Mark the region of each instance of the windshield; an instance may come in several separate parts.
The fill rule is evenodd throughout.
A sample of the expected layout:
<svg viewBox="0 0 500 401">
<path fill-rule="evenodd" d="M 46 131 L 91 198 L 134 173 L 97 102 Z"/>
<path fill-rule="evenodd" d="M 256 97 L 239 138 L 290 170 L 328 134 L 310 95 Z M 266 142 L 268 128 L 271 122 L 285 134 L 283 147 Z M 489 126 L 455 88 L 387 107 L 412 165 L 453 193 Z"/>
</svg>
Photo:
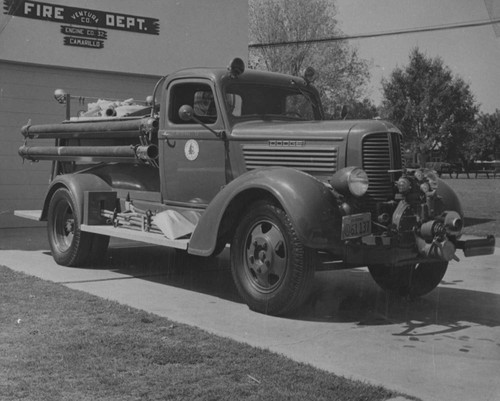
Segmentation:
<svg viewBox="0 0 500 401">
<path fill-rule="evenodd" d="M 316 96 L 311 92 L 305 89 L 299 88 L 297 84 L 291 84 L 290 87 L 263 85 L 252 83 L 232 83 L 226 87 L 225 93 L 226 105 L 231 116 L 235 119 L 275 119 L 298 120 L 317 120 L 321 119 L 321 115 Z"/>
</svg>

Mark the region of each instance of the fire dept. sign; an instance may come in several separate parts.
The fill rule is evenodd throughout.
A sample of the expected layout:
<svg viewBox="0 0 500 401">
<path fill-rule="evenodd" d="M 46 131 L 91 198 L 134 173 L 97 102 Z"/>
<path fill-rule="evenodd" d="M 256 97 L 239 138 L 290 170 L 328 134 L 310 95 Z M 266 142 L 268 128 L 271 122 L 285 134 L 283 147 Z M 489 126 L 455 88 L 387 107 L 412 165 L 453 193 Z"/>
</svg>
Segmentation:
<svg viewBox="0 0 500 401">
<path fill-rule="evenodd" d="M 95 48 L 102 48 L 107 36 L 107 32 L 99 28 L 118 30 L 146 34 L 159 35 L 159 20 L 154 18 L 89 9 L 24 0 L 4 0 L 4 13 L 8 15 L 54 22 L 58 22 L 70 25 L 61 25 L 61 31 L 64 35 L 64 45 L 79 46 Z"/>
</svg>

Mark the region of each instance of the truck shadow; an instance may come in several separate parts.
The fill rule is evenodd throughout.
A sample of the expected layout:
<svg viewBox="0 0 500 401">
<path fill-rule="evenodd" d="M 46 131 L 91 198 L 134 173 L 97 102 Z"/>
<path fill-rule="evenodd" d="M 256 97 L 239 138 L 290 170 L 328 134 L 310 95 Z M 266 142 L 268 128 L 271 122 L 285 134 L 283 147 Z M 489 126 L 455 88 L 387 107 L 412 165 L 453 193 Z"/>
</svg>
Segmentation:
<svg viewBox="0 0 500 401">
<path fill-rule="evenodd" d="M 403 324 L 406 328 L 398 335 L 409 335 L 418 330 L 426 335 L 456 332 L 474 325 L 493 327 L 500 326 L 500 295 L 454 287 L 457 283 L 443 281 L 439 287 L 424 297 L 414 300 L 391 297 L 378 288 L 365 268 L 339 271 L 320 271 L 316 273 L 312 294 L 304 305 L 292 316 L 286 317 L 293 320 L 340 323 L 354 323 L 360 326 L 388 325 Z M 215 296 L 231 302 L 243 303 L 232 280 L 229 264 L 229 252 L 227 248 L 218 258 L 201 258 L 189 256 L 184 253 L 161 247 L 143 246 L 132 248 L 110 248 L 106 268 L 141 279 Z"/>
<path fill-rule="evenodd" d="M 233 283 L 228 258 L 228 250 L 223 251 L 220 257 L 209 258 L 192 256 L 183 251 L 154 246 L 142 246 L 123 248 L 109 248 L 105 269 L 111 269 L 117 272 L 153 282 L 167 285 L 215 296 L 233 302 L 243 303 Z"/>
<path fill-rule="evenodd" d="M 308 302 L 298 312 L 294 318 L 305 320 L 355 323 L 359 326 L 390 325 L 405 324 L 407 328 L 399 335 L 408 335 L 418 332 L 428 335 L 456 332 L 474 325 L 493 327 L 500 326 L 500 295 L 496 294 L 453 287 L 457 283 L 442 281 L 440 286 L 426 296 L 412 300 L 391 296 L 379 289 L 366 269 L 353 269 L 355 270 L 316 273 L 315 286 Z"/>
</svg>

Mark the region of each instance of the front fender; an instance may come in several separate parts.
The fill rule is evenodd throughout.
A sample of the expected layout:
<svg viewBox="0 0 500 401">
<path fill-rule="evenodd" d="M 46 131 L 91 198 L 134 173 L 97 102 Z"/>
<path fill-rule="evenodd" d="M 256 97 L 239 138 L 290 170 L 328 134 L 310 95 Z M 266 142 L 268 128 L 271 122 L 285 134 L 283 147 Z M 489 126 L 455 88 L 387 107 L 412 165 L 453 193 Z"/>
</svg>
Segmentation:
<svg viewBox="0 0 500 401">
<path fill-rule="evenodd" d="M 83 213 L 84 191 L 111 191 L 112 188 L 102 179 L 96 175 L 83 173 L 81 174 L 66 174 L 57 176 L 51 183 L 46 196 L 45 199 L 40 221 L 46 221 L 50 201 L 55 191 L 60 188 L 63 187 L 67 188 L 73 195 L 76 202 L 76 206 L 78 207 L 78 213 L 81 222 L 83 218 Z"/>
<path fill-rule="evenodd" d="M 438 179 L 437 195 L 440 197 L 443 204 L 445 210 L 450 211 L 454 211 L 458 213 L 463 219 L 464 215 L 461 203 L 457 195 L 451 187 L 442 179 Z"/>
<path fill-rule="evenodd" d="M 270 197 L 275 199 L 283 208 L 289 217 L 301 242 L 306 246 L 317 249 L 330 249 L 335 242 L 340 242 L 340 224 L 341 219 L 334 195 L 326 186 L 313 177 L 303 172 L 290 168 L 276 167 L 274 168 L 264 168 L 253 170 L 242 175 L 231 182 L 221 190 L 209 205 L 199 222 L 191 238 L 188 252 L 195 255 L 206 256 L 211 255 L 215 248 L 223 219 L 229 216 L 231 220 L 230 225 L 234 229 L 239 218 L 249 204 L 256 200 Z"/>
</svg>

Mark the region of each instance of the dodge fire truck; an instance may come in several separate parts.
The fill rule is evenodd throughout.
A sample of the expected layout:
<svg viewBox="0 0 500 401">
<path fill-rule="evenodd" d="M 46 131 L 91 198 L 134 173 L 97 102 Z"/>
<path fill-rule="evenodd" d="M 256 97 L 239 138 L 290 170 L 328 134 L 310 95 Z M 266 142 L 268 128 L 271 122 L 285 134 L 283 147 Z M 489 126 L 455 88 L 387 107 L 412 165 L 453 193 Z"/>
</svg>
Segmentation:
<svg viewBox="0 0 500 401">
<path fill-rule="evenodd" d="M 401 149 L 402 133 L 391 123 L 380 120 L 326 120 L 318 94 L 309 78 L 246 70 L 242 59 L 234 59 L 227 69 L 200 68 L 180 70 L 159 80 L 148 103 L 130 102 L 99 104 L 75 117 L 70 116 L 71 95 L 58 90 L 54 96 L 67 107 L 66 120 L 58 124 L 27 125 L 22 128 L 24 143 L 18 151 L 24 160 L 52 160 L 51 180 L 41 211 L 17 211 L 16 215 L 47 221 L 47 230 L 52 256 L 58 264 L 66 266 L 90 265 L 105 257 L 110 236 L 180 249 L 189 254 L 207 257 L 217 255 L 229 244 L 232 276 L 242 298 L 252 310 L 273 315 L 286 315 L 296 310 L 307 298 L 319 260 L 328 257 L 332 268 L 341 269 L 367 266 L 375 282 L 386 291 L 406 297 L 418 297 L 431 291 L 439 284 L 459 248 L 466 257 L 494 253 L 494 236 L 470 240 L 461 240 L 464 217 L 458 196 L 432 170 L 404 168 Z M 53 138 L 54 146 L 29 145 L 37 138 Z"/>
</svg>

